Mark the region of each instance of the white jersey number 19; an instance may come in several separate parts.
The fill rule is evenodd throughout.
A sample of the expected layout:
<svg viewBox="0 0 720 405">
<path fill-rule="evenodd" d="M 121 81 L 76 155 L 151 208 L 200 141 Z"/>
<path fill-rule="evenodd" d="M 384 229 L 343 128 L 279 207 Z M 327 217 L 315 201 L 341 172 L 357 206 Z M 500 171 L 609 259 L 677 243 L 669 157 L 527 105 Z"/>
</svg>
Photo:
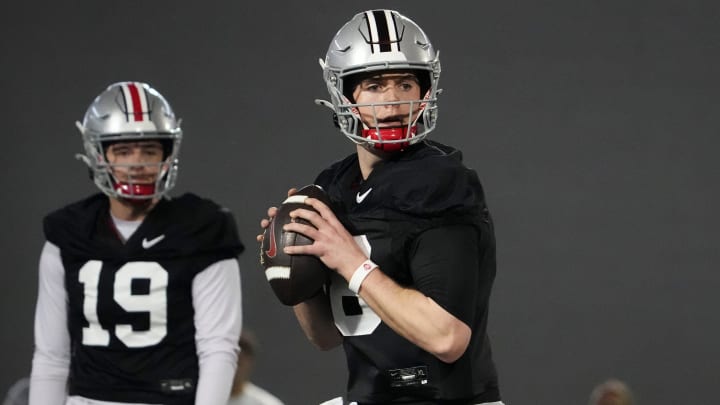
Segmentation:
<svg viewBox="0 0 720 405">
<path fill-rule="evenodd" d="M 115 336 L 128 347 L 134 348 L 151 346 L 157 344 L 167 335 L 167 294 L 168 272 L 156 262 L 129 262 L 124 265 L 116 272 L 113 287 L 113 300 L 128 312 L 148 312 L 150 319 L 150 326 L 148 330 L 136 331 L 128 324 L 116 324 L 114 332 Z M 101 261 L 93 260 L 88 262 L 79 270 L 79 280 L 83 285 L 84 298 L 83 312 L 89 326 L 82 329 L 82 344 L 90 346 L 108 346 L 110 342 L 110 336 L 109 331 L 103 328 L 99 321 L 97 312 L 98 300 L 98 287 L 102 265 Z M 149 280 L 149 294 L 132 294 L 131 286 L 133 281 L 138 279 Z"/>
</svg>

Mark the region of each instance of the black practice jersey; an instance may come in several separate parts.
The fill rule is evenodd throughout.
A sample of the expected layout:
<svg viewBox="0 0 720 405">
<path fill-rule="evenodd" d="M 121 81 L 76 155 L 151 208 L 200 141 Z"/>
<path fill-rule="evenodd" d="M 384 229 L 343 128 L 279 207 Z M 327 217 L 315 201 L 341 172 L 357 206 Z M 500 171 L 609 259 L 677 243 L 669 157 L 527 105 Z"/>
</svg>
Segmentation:
<svg viewBox="0 0 720 405">
<path fill-rule="evenodd" d="M 47 240 L 59 247 L 64 270 L 68 302 L 68 328 L 71 340 L 71 359 L 68 394 L 108 401 L 189 405 L 194 403 L 198 372 L 193 315 L 192 282 L 197 274 L 215 262 L 236 257 L 243 250 L 231 213 L 210 201 L 188 193 L 178 198 L 160 200 L 129 239 L 123 244 L 109 215 L 109 199 L 104 195 L 98 194 L 51 213 L 44 219 L 44 229 Z"/>
<path fill-rule="evenodd" d="M 452 364 L 444 363 L 399 335 L 386 325 L 363 300 L 349 290 L 344 279 L 335 274 L 328 289 L 336 325 L 344 336 L 344 346 L 349 370 L 348 399 L 362 404 L 401 403 L 425 404 L 454 403 L 480 403 L 500 400 L 496 373 L 486 332 L 490 291 L 496 273 L 494 232 L 481 185 L 475 172 L 465 167 L 459 151 L 438 143 L 425 141 L 411 147 L 376 166 L 366 180 L 362 179 L 356 153 L 334 164 L 319 175 L 315 182 L 327 191 L 339 218 L 385 274 L 401 285 L 415 288 L 432 299 L 472 329 L 472 339 L 464 355 Z"/>
</svg>

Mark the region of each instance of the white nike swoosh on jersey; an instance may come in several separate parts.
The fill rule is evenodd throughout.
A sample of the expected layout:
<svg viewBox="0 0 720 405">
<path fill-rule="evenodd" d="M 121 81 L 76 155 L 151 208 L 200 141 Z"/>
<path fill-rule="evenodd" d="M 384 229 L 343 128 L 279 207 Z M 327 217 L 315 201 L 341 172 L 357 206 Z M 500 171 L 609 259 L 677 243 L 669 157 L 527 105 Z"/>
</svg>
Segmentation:
<svg viewBox="0 0 720 405">
<path fill-rule="evenodd" d="M 155 245 L 164 239 L 165 235 L 163 234 L 159 236 L 149 240 L 148 241 L 145 237 L 142 241 L 142 246 L 144 249 L 148 249 Z"/>
<path fill-rule="evenodd" d="M 367 191 L 362 194 L 361 194 L 358 192 L 356 196 L 356 201 L 358 204 L 363 202 L 364 200 L 367 196 L 372 190 L 372 188 L 369 188 Z"/>
</svg>

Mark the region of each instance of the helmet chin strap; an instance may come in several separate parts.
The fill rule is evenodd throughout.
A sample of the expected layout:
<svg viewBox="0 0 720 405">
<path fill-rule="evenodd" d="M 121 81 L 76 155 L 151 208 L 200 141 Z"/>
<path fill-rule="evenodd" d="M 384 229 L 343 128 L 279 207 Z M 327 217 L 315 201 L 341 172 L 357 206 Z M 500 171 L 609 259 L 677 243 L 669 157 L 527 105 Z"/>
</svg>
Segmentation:
<svg viewBox="0 0 720 405">
<path fill-rule="evenodd" d="M 417 132 L 417 125 L 414 125 L 408 128 L 407 124 L 402 126 L 365 128 L 362 131 L 362 137 L 371 140 L 381 142 L 372 142 L 373 148 L 389 152 L 400 151 L 409 146 L 409 142 L 393 142 L 389 143 L 386 141 L 398 141 L 414 137 Z"/>
<path fill-rule="evenodd" d="M 147 201 L 151 200 L 156 196 L 158 181 L 154 181 L 149 183 L 145 182 L 141 183 L 132 181 L 132 176 L 129 176 L 131 181 L 121 181 L 110 172 L 110 175 L 112 186 L 118 197 L 133 203 L 142 204 Z M 166 163 L 164 162 L 159 176 L 163 180 L 168 173 Z"/>
</svg>

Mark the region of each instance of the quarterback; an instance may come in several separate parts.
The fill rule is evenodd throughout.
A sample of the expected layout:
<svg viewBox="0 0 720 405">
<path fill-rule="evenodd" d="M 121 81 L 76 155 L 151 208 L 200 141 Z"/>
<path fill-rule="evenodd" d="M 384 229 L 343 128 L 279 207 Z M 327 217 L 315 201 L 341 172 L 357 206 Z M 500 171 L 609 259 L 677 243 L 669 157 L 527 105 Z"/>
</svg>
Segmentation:
<svg viewBox="0 0 720 405">
<path fill-rule="evenodd" d="M 290 216 L 307 220 L 312 226 L 300 221 L 286 224 L 283 229 L 304 234 L 315 241 L 312 245 L 284 247 L 287 253 L 316 255 L 333 271 L 330 283 L 317 295 L 293 307 L 296 317 L 309 340 L 323 350 L 343 345 L 348 367 L 347 400 L 359 404 L 502 404 L 498 380 L 487 332 L 490 294 L 496 272 L 494 228 L 477 173 L 463 165 L 461 151 L 425 138 L 436 128 L 438 85 L 441 70 L 438 53 L 418 24 L 394 10 L 371 10 L 357 14 L 336 33 L 321 65 L 331 100 L 317 102 L 332 109 L 334 122 L 343 134 L 356 144 L 355 152 L 322 171 L 314 181 L 329 194 L 330 206 L 310 197 L 305 202 L 319 212 L 299 207 Z M 277 211 L 272 207 L 267 213 L 272 217 Z M 266 227 L 269 219 L 262 219 L 261 226 Z"/>
</svg>

